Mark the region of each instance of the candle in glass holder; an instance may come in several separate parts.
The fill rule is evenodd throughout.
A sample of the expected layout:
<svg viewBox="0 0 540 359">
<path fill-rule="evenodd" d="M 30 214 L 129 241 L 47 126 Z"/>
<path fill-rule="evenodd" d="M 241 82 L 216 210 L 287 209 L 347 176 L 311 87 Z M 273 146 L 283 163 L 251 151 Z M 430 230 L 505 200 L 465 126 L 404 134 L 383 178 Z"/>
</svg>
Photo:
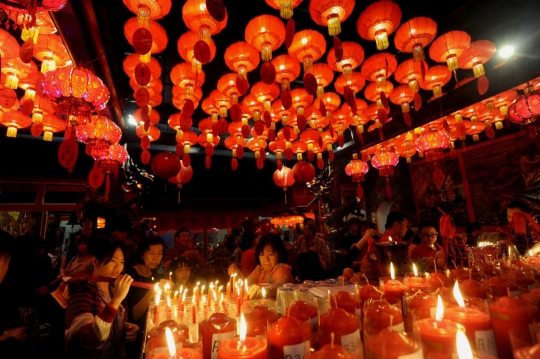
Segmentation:
<svg viewBox="0 0 540 359">
<path fill-rule="evenodd" d="M 411 359 L 423 359 L 423 352 L 419 344 L 413 339 L 405 335 L 401 332 L 390 328 L 386 328 L 374 335 L 366 335 L 366 359 L 377 359 L 381 358 L 388 359 L 400 359 L 404 358 Z"/>
<path fill-rule="evenodd" d="M 497 349 L 495 343 L 495 339 L 490 318 L 489 315 L 475 308 L 466 308 L 465 303 L 459 289 L 458 281 L 456 282 L 454 288 L 454 295 L 459 307 L 447 308 L 443 317 L 464 326 L 469 341 L 478 352 L 486 353 L 490 355 L 497 356 Z"/>
<path fill-rule="evenodd" d="M 332 338 L 331 334 L 334 333 L 336 342 L 342 345 L 345 350 L 354 355 L 361 355 L 363 348 L 361 343 L 359 326 L 357 317 L 347 312 L 341 308 L 330 308 L 329 311 L 320 315 L 319 336 L 319 342 L 321 347 L 332 342 Z"/>
<path fill-rule="evenodd" d="M 272 323 L 278 320 L 278 316 L 277 311 L 264 305 L 256 305 L 246 311 L 245 305 L 244 303 L 245 320 L 246 318 L 248 335 L 249 336 L 257 337 L 266 335 L 267 328 L 268 324 Z"/>
<path fill-rule="evenodd" d="M 294 317 L 309 324 L 312 329 L 312 333 L 318 331 L 318 312 L 317 307 L 304 301 L 296 301 L 287 309 L 286 313 L 290 316 Z"/>
<path fill-rule="evenodd" d="M 217 359 L 218 355 L 218 347 L 221 342 L 227 339 L 230 339 L 234 337 L 236 333 L 236 321 L 222 313 L 213 313 L 208 319 L 199 323 L 199 332 L 202 338 L 203 350 L 203 355 L 204 359 Z"/>
<path fill-rule="evenodd" d="M 413 275 L 409 275 L 412 273 L 407 273 L 404 280 L 404 284 L 410 289 L 416 290 L 427 289 L 428 284 L 426 278 L 423 276 L 418 277 L 418 272 L 415 264 L 413 262 Z"/>
<path fill-rule="evenodd" d="M 313 353 L 306 357 L 306 359 L 326 359 L 330 358 L 349 359 L 355 359 L 355 357 L 353 356 L 340 345 L 334 344 L 333 339 L 333 333 L 332 335 L 332 340 L 331 344 L 324 345 L 321 349 Z"/>
<path fill-rule="evenodd" d="M 483 284 L 476 280 L 472 279 L 465 279 L 460 284 L 461 291 L 464 297 L 474 297 L 483 299 L 487 299 L 487 292 L 488 288 L 486 288 Z"/>
<path fill-rule="evenodd" d="M 189 343 L 187 328 L 176 331 L 174 335 L 169 327 L 161 327 L 153 329 L 153 331 L 160 334 L 161 338 L 155 337 L 152 332 L 148 332 L 150 338 L 147 344 L 147 352 L 146 354 L 148 359 L 202 359 L 203 357 L 201 352 L 193 348 L 185 347 L 185 342 Z M 165 336 L 165 342 L 163 339 Z M 162 347 L 165 345 L 166 343 L 166 347 Z"/>
<path fill-rule="evenodd" d="M 382 277 L 381 282 L 383 283 L 382 287 L 384 291 L 386 297 L 393 297 L 398 298 L 402 300 L 406 288 L 408 287 L 398 280 L 397 281 L 395 276 L 394 271 L 393 263 L 390 263 L 390 280 L 387 280 L 387 277 Z"/>
<path fill-rule="evenodd" d="M 270 325 L 268 330 L 269 352 L 269 358 L 302 358 L 310 353 L 311 335 L 311 326 L 308 324 L 293 317 L 284 316 Z"/>
<path fill-rule="evenodd" d="M 246 322 L 243 314 L 241 314 L 240 323 L 240 337 L 225 340 L 218 346 L 218 359 L 268 359 L 267 342 L 264 338 L 260 339 L 253 337 L 247 336 L 247 331 Z"/>
<path fill-rule="evenodd" d="M 486 282 L 493 296 L 498 297 L 503 297 L 508 295 L 509 292 L 513 296 L 519 296 L 519 292 L 517 284 L 511 282 L 504 278 L 500 277 L 492 277 Z"/>
<path fill-rule="evenodd" d="M 391 328 L 396 331 L 403 332 L 405 328 L 404 327 L 403 318 L 401 308 L 391 304 L 386 301 L 376 301 L 370 304 L 367 302 L 362 313 L 364 313 L 363 328 L 364 332 L 367 336 L 374 335 L 382 330 L 386 328 Z"/>
<path fill-rule="evenodd" d="M 509 331 L 513 329 L 520 330 L 528 330 L 529 324 L 533 323 L 537 314 L 537 308 L 533 306 L 521 299 L 509 296 L 497 298 L 497 300 L 489 304 L 489 308 L 491 315 L 492 324 L 498 353 L 501 358 L 512 358 L 512 347 L 510 342 Z"/>
<path fill-rule="evenodd" d="M 344 291 L 339 291 L 332 297 L 331 301 L 329 296 L 329 299 L 331 307 L 337 307 L 342 308 L 349 313 L 355 315 L 359 316 L 360 303 L 359 299 L 354 295 L 348 292 Z"/>
<path fill-rule="evenodd" d="M 415 329 L 418 333 L 423 347 L 424 354 L 428 357 L 430 352 L 439 351 L 455 351 L 455 339 L 458 329 L 462 328 L 462 326 L 448 319 L 443 319 L 444 309 L 441 296 L 438 296 L 438 300 L 437 311 L 434 319 L 430 318 L 422 319 L 418 320 L 414 323 Z"/>
</svg>

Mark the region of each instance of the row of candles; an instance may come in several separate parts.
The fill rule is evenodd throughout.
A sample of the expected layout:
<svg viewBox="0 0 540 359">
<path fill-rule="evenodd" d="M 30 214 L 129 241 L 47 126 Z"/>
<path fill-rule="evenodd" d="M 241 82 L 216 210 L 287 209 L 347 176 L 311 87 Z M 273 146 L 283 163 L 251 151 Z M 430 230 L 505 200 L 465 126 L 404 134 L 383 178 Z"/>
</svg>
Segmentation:
<svg viewBox="0 0 540 359">
<path fill-rule="evenodd" d="M 333 296 L 329 295 L 325 308 L 300 300 L 288 305 L 284 314 L 279 320 L 277 312 L 270 304 L 274 301 L 258 302 L 252 305 L 243 305 L 238 324 L 241 334 L 245 315 L 247 319 L 246 333 L 235 339 L 237 322 L 230 319 L 241 311 L 234 310 L 239 297 L 246 304 L 241 287 L 248 293 L 245 283 L 234 285 L 236 297 L 231 290 L 226 297 L 221 294 L 221 301 L 228 304 L 214 309 L 211 315 L 200 316 L 190 324 L 197 326 L 202 340 L 202 354 L 192 358 L 294 358 L 297 354 L 301 357 L 309 355 L 311 347 L 321 347 L 319 351 L 311 354 L 310 358 L 338 357 L 338 353 L 343 351 L 350 357 L 340 355 L 345 358 L 361 358 L 364 353 L 369 358 L 398 358 L 405 354 L 409 358 L 450 358 L 457 352 L 460 358 L 464 358 L 460 352 L 464 345 L 456 345 L 456 338 L 465 335 L 472 346 L 483 358 L 511 358 L 513 354 L 508 332 L 512 329 L 528 329 L 538 315 L 537 308 L 514 295 L 512 286 L 507 286 L 507 295 L 487 303 L 484 284 L 469 278 L 447 289 L 450 280 L 448 272 L 419 275 L 415 273 L 404 278 L 395 277 L 392 264 L 390 278 L 381 278 L 379 287 L 367 284 L 357 290 L 355 295 L 342 290 Z M 494 277 L 487 282 L 496 289 L 495 293 L 502 295 L 496 279 L 502 277 Z M 540 299 L 540 291 L 527 284 L 528 289 Z M 444 310 L 443 299 L 447 302 L 458 304 Z M 192 309 L 197 311 L 194 297 L 200 294 L 196 291 L 192 298 Z M 441 284 L 439 289 L 434 294 L 432 283 Z M 460 287 L 469 298 L 465 301 L 460 292 Z M 177 353 L 169 357 L 188 358 Z M 405 330 L 413 334 L 414 339 L 404 334 Z"/>
</svg>

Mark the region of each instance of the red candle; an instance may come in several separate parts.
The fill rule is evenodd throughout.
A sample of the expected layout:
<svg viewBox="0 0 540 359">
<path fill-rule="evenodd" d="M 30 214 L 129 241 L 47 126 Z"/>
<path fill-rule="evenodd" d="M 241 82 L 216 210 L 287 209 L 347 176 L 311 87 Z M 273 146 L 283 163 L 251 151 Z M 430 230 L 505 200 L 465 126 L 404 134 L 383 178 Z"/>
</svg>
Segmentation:
<svg viewBox="0 0 540 359">
<path fill-rule="evenodd" d="M 394 271 L 393 262 L 390 265 L 390 280 L 388 280 L 388 277 L 382 277 L 380 281 L 383 285 L 383 289 L 386 297 L 395 297 L 401 300 L 404 295 L 404 292 L 407 287 L 402 283 L 403 279 L 399 280 L 395 278 Z"/>
<path fill-rule="evenodd" d="M 437 311 L 435 319 L 431 318 L 422 319 L 415 321 L 415 329 L 419 335 L 423 348 L 424 354 L 428 357 L 430 352 L 437 351 L 454 352 L 456 347 L 456 333 L 462 326 L 448 319 L 443 319 L 444 308 L 441 297 L 438 295 L 438 300 Z"/>
<path fill-rule="evenodd" d="M 488 287 L 489 287 L 492 294 L 497 297 L 503 297 L 508 295 L 508 291 L 513 296 L 519 296 L 518 288 L 516 284 L 510 282 L 504 278 L 500 277 L 491 277 L 487 282 Z"/>
<path fill-rule="evenodd" d="M 246 336 L 247 329 L 245 320 L 242 313 L 240 321 L 240 337 L 225 340 L 218 346 L 218 359 L 268 359 L 267 344 L 266 339 L 262 339 Z"/>
<path fill-rule="evenodd" d="M 210 318 L 199 323 L 199 332 L 202 338 L 203 350 L 203 355 L 204 359 L 218 359 L 218 347 L 221 342 L 227 339 L 231 339 L 235 336 L 236 330 L 236 322 L 222 313 L 215 313 L 210 316 Z"/>
<path fill-rule="evenodd" d="M 278 317 L 277 312 L 265 306 L 261 305 L 254 306 L 249 312 L 245 314 L 245 319 L 247 323 L 247 335 L 249 336 L 256 337 L 261 336 L 266 334 L 266 329 L 268 324 L 277 321 Z"/>
<path fill-rule="evenodd" d="M 420 308 L 424 308 L 429 312 L 432 307 L 435 311 L 437 304 L 437 298 L 431 293 L 424 291 L 414 291 L 410 292 L 406 291 L 404 299 L 404 309 L 403 314 L 405 318 L 405 331 L 410 333 L 413 329 L 412 322 L 413 324 L 413 310 Z"/>
<path fill-rule="evenodd" d="M 506 296 L 500 298 L 489 304 L 494 334 L 498 353 L 501 358 L 512 358 L 512 349 L 508 332 L 513 329 L 522 330 L 528 330 L 529 324 L 533 323 L 537 313 L 537 309 L 523 300 L 513 297 Z"/>
<path fill-rule="evenodd" d="M 439 272 L 435 272 L 430 274 L 430 281 L 429 285 L 434 288 L 446 287 L 450 286 L 453 282 L 451 278 L 447 277 L 445 273 Z"/>
<path fill-rule="evenodd" d="M 476 280 L 472 279 L 467 279 L 462 281 L 459 285 L 463 296 L 468 297 L 474 297 L 483 299 L 487 299 L 487 288 L 483 284 Z"/>
<path fill-rule="evenodd" d="M 308 355 L 310 351 L 311 341 L 311 326 L 306 323 L 301 321 L 296 318 L 287 316 L 283 316 L 277 321 L 271 324 L 268 331 L 269 345 L 269 358 L 301 358 Z"/>
<path fill-rule="evenodd" d="M 327 344 L 331 344 L 333 342 L 332 337 L 332 332 L 337 343 L 342 345 L 344 349 L 350 353 L 350 354 L 360 356 L 363 350 L 361 342 L 358 321 L 357 317 L 347 312 L 341 308 L 331 308 L 329 311 L 320 315 L 319 342 L 321 347 Z"/>
<path fill-rule="evenodd" d="M 385 301 L 376 301 L 364 308 L 364 323 L 363 327 L 364 333 L 368 336 L 374 335 L 387 328 L 391 328 L 396 331 L 403 332 L 404 328 L 403 318 L 401 309 Z"/>
<path fill-rule="evenodd" d="M 289 307 L 287 311 L 287 315 L 294 317 L 304 322 L 308 323 L 312 327 L 312 332 L 318 330 L 318 312 L 317 307 L 304 301 L 297 301 Z"/>
<path fill-rule="evenodd" d="M 336 295 L 329 299 L 331 307 L 337 307 L 342 308 L 349 313 L 354 315 L 358 315 L 358 312 L 360 308 L 360 302 L 358 298 L 350 293 L 345 291 L 338 291 Z"/>
<path fill-rule="evenodd" d="M 326 359 L 330 358 L 351 359 L 355 359 L 355 357 L 351 355 L 339 345 L 329 344 L 323 346 L 320 350 L 309 355 L 306 359 Z"/>
<path fill-rule="evenodd" d="M 372 336 L 366 336 L 366 359 L 377 359 L 381 358 L 390 359 L 399 359 L 403 358 L 412 359 L 423 359 L 423 353 L 419 343 L 398 331 L 388 328 L 387 328 Z"/>
<path fill-rule="evenodd" d="M 406 273 L 403 284 L 410 288 L 408 289 L 419 290 L 423 290 L 427 289 L 428 285 L 428 282 L 424 276 L 418 276 L 418 272 L 415 264 L 413 262 L 413 273 Z"/>
<path fill-rule="evenodd" d="M 381 299 L 384 293 L 381 291 L 376 287 L 368 284 L 368 285 L 363 286 L 359 292 L 359 296 L 360 298 L 361 304 L 369 299 Z"/>
</svg>

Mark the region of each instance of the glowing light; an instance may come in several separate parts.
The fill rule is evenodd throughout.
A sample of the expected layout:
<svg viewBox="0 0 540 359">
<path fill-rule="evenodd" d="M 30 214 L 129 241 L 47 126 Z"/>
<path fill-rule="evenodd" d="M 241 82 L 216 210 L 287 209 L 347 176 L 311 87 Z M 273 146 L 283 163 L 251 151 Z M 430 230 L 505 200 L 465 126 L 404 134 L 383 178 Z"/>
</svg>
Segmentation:
<svg viewBox="0 0 540 359">
<path fill-rule="evenodd" d="M 265 288 L 262 288 L 262 298 L 265 299 L 266 299 L 266 292 Z"/>
<path fill-rule="evenodd" d="M 395 275 L 393 263 L 391 261 L 390 266 L 390 275 L 392 280 L 395 280 Z"/>
<path fill-rule="evenodd" d="M 176 355 L 176 347 L 174 342 L 174 338 L 171 330 L 167 327 L 166 327 L 165 331 L 166 339 L 170 356 L 174 358 Z"/>
<path fill-rule="evenodd" d="M 391 236 L 389 236 L 389 242 L 392 243 L 393 241 Z"/>
<path fill-rule="evenodd" d="M 285 69 L 285 65 L 281 64 L 283 65 L 280 65 L 279 70 L 282 71 Z"/>
<path fill-rule="evenodd" d="M 512 56 L 514 52 L 514 47 L 509 45 L 502 47 L 499 51 L 499 56 L 503 58 L 508 58 Z"/>
<path fill-rule="evenodd" d="M 131 114 L 129 115 L 128 116 L 128 124 L 135 126 L 138 126 L 138 124 L 133 116 Z"/>
<path fill-rule="evenodd" d="M 308 41 L 308 39 L 304 37 L 301 41 L 302 45 L 306 45 Z"/>
<path fill-rule="evenodd" d="M 456 336 L 456 345 L 459 359 L 473 359 L 473 356 L 471 348 L 466 336 L 462 330 L 458 330 Z"/>
<path fill-rule="evenodd" d="M 260 32 L 266 32 L 266 31 L 265 27 L 261 27 Z"/>
<path fill-rule="evenodd" d="M 458 305 L 463 309 L 465 308 L 465 304 L 462 296 L 460 292 L 458 282 L 456 281 L 454 286 L 453 293 L 455 298 Z"/>
<path fill-rule="evenodd" d="M 415 264 L 413 262 L 413 272 L 416 278 L 417 276 L 418 278 L 418 272 Z"/>
<path fill-rule="evenodd" d="M 437 303 L 438 301 L 436 313 L 435 317 L 436 321 L 440 321 L 443 319 L 444 313 L 444 307 L 441 296 L 439 295 L 438 294 L 438 298 Z"/>
<path fill-rule="evenodd" d="M 247 332 L 247 327 L 246 323 L 243 312 L 241 315 L 240 322 L 240 329 L 239 333 L 240 341 L 243 342 L 245 341 Z"/>
<path fill-rule="evenodd" d="M 202 12 L 206 11 L 206 5 L 204 2 L 200 4 L 199 7 L 200 11 L 204 11 Z"/>
</svg>

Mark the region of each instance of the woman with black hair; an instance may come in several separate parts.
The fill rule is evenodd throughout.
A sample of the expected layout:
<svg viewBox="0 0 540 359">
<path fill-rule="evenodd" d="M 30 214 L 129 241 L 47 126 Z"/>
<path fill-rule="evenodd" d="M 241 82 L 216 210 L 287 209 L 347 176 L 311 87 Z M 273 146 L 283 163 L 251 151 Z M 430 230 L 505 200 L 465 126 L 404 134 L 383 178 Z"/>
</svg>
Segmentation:
<svg viewBox="0 0 540 359">
<path fill-rule="evenodd" d="M 173 287 L 176 288 L 182 287 L 189 290 L 193 289 L 194 285 L 190 280 L 191 276 L 191 268 L 189 260 L 186 257 L 180 256 L 172 260 L 168 270 L 172 271 Z"/>
<path fill-rule="evenodd" d="M 70 296 L 66 316 L 65 340 L 68 358 L 121 358 L 125 355 L 124 340 L 135 340 L 139 328 L 134 324 L 126 323 L 127 312 L 123 303 L 133 280 L 128 274 L 120 274 L 124 267 L 124 253 L 120 243 L 104 238 L 94 237 L 89 242 L 92 256 L 93 276 L 92 280 L 78 279 L 70 281 L 69 288 Z"/>
<path fill-rule="evenodd" d="M 291 267 L 287 263 L 288 253 L 283 242 L 279 236 L 269 233 L 262 237 L 257 244 L 255 251 L 255 259 L 258 265 L 247 278 L 249 287 L 249 295 L 250 299 L 260 296 L 262 287 L 266 288 L 269 297 L 275 297 L 277 288 L 284 284 L 293 282 L 291 271 Z"/>
<path fill-rule="evenodd" d="M 147 236 L 141 240 L 135 252 L 135 260 L 137 264 L 133 267 L 128 269 L 125 273 L 133 278 L 134 281 L 152 284 L 159 282 L 163 285 L 170 282 L 161 278 L 161 276 L 156 271 L 158 267 L 162 262 L 166 246 L 165 242 L 161 237 L 155 236 Z M 128 320 L 138 325 L 141 330 L 135 342 L 127 344 L 128 357 L 140 356 L 140 352 L 142 348 L 142 335 L 146 322 L 146 314 L 151 300 L 154 294 L 153 290 L 149 290 L 144 288 L 138 288 L 132 287 L 126 298 L 128 306 Z"/>
<path fill-rule="evenodd" d="M 60 276 L 72 277 L 79 273 L 91 274 L 93 269 L 91 262 L 92 256 L 88 250 L 88 236 L 81 235 L 77 236 L 75 240 L 77 248 L 77 252 L 66 265 L 61 267 L 60 272 L 61 272 Z"/>
</svg>

